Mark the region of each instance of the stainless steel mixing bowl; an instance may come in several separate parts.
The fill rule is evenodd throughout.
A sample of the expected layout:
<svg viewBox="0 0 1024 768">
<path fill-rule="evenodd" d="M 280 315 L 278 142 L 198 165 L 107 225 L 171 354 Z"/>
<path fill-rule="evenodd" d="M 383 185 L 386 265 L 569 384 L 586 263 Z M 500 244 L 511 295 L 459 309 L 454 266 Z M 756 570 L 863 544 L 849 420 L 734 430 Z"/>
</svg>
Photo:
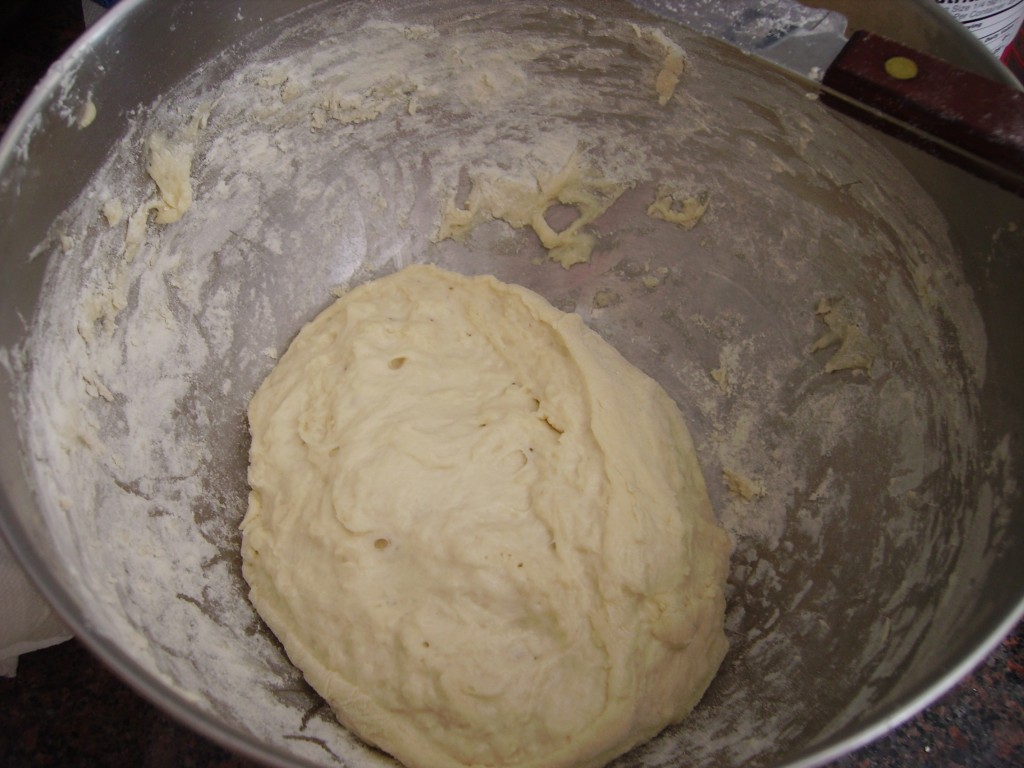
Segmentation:
<svg viewBox="0 0 1024 768">
<path fill-rule="evenodd" d="M 136 689 L 186 724 L 245 755 L 279 765 L 387 762 L 340 730 L 248 606 L 239 567 L 237 525 L 245 508 L 246 400 L 300 325 L 330 301 L 330 291 L 417 260 L 521 282 L 580 315 L 678 399 L 694 434 L 716 508 L 735 541 L 727 623 L 732 651 L 693 718 L 619 760 L 621 764 L 816 766 L 878 735 L 931 701 L 982 658 L 1023 613 L 1024 529 L 1018 484 L 1024 350 L 1017 312 L 1024 282 L 1024 202 L 831 113 L 804 84 L 625 4 L 354 3 L 253 0 L 237 7 L 209 0 L 173 4 L 127 0 L 82 39 L 37 88 L 0 145 L 1 361 L 0 527 L 34 581 L 80 638 Z M 532 233 L 490 221 L 462 241 L 435 241 L 443 204 L 486 175 L 556 171 L 573 153 L 630 188 L 596 223 L 593 260 L 568 270 L 550 262 Z M 925 1 L 836 2 L 854 23 L 1006 80 L 977 42 Z M 144 149 L 156 132 L 191 151 L 195 201 L 179 222 L 149 225 L 137 249 L 125 246 L 126 219 L 154 195 Z M 645 209 L 661 186 L 710 200 L 709 212 L 691 232 L 647 217 Z M 679 41 L 691 59 L 675 98 L 663 109 L 650 90 L 661 49 L 653 26 Z M 848 340 L 867 355 L 851 369 L 829 370 Z"/>
</svg>

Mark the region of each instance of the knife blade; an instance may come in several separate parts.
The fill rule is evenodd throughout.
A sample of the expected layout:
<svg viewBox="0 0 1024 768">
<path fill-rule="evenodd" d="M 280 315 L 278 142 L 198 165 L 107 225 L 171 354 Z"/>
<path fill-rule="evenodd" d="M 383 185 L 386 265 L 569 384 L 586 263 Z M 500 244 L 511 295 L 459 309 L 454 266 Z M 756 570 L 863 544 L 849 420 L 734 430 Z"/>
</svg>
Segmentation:
<svg viewBox="0 0 1024 768">
<path fill-rule="evenodd" d="M 655 13 L 786 70 L 819 89 L 824 103 L 1024 197 L 1024 92 L 967 71 L 882 36 L 859 30 L 847 36 L 847 18 L 836 11 L 809 7 L 795 0 L 649 0 L 644 6 Z"/>
</svg>

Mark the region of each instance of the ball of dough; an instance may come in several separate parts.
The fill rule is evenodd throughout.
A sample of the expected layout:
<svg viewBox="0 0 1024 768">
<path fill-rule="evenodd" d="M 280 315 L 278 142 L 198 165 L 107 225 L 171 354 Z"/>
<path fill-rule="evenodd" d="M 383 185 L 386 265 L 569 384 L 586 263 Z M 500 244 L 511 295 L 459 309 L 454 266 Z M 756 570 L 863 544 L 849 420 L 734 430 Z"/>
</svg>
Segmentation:
<svg viewBox="0 0 1024 768">
<path fill-rule="evenodd" d="M 312 686 L 328 701 L 342 724 L 412 768 L 459 766 L 600 766 L 684 717 L 701 697 L 726 652 L 723 593 L 730 545 L 714 518 L 692 442 L 678 408 L 658 384 L 628 363 L 575 315 L 560 312 L 535 293 L 490 277 L 466 277 L 421 264 L 354 289 L 304 327 L 250 402 L 250 500 L 243 526 L 243 570 L 253 603 Z"/>
</svg>

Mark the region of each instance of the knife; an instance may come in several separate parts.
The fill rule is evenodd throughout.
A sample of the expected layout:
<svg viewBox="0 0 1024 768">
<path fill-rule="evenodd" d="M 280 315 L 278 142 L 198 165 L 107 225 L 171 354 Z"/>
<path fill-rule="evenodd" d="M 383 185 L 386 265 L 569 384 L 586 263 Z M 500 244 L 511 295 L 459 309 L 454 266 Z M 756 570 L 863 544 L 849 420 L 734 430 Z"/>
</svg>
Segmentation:
<svg viewBox="0 0 1024 768">
<path fill-rule="evenodd" d="M 805 81 L 814 82 L 826 104 L 1024 197 L 1024 92 L 964 70 L 875 33 L 855 30 L 847 39 L 847 19 L 838 12 L 805 6 L 796 0 L 650 0 L 644 5 L 653 12 L 785 69 Z"/>
</svg>

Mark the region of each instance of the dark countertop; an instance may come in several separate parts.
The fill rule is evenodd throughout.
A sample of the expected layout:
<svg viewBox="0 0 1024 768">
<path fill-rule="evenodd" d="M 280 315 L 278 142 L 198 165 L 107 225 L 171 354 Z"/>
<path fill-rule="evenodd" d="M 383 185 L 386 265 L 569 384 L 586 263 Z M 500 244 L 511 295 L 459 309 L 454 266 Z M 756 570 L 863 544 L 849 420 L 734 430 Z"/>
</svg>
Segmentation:
<svg viewBox="0 0 1024 768">
<path fill-rule="evenodd" d="M 0 764 L 9 768 L 53 766 L 137 766 L 149 768 L 249 768 L 255 764 L 234 756 L 178 724 L 138 696 L 99 663 L 77 641 L 70 642 L 21 657 L 16 679 L 0 679 Z M 885 737 L 832 764 L 831 768 L 1007 768 L 1024 765 L 1024 624 L 1020 625 L 977 670 L 925 711 Z"/>
<path fill-rule="evenodd" d="M 145 766 L 151 768 L 241 768 L 252 765 L 183 728 L 133 692 L 86 651 L 80 643 L 73 641 L 22 657 L 16 679 L 0 679 L 0 764 L 14 768 L 22 766 Z M 1022 623 L 975 672 L 917 717 L 880 740 L 833 764 L 833 768 L 987 768 L 1024 766 L 1024 627 Z M 0 18 L 0 131 L 7 126 L 18 107 L 49 66 L 83 30 L 80 0 L 40 0 L 18 3 L 8 3 Z"/>
</svg>

